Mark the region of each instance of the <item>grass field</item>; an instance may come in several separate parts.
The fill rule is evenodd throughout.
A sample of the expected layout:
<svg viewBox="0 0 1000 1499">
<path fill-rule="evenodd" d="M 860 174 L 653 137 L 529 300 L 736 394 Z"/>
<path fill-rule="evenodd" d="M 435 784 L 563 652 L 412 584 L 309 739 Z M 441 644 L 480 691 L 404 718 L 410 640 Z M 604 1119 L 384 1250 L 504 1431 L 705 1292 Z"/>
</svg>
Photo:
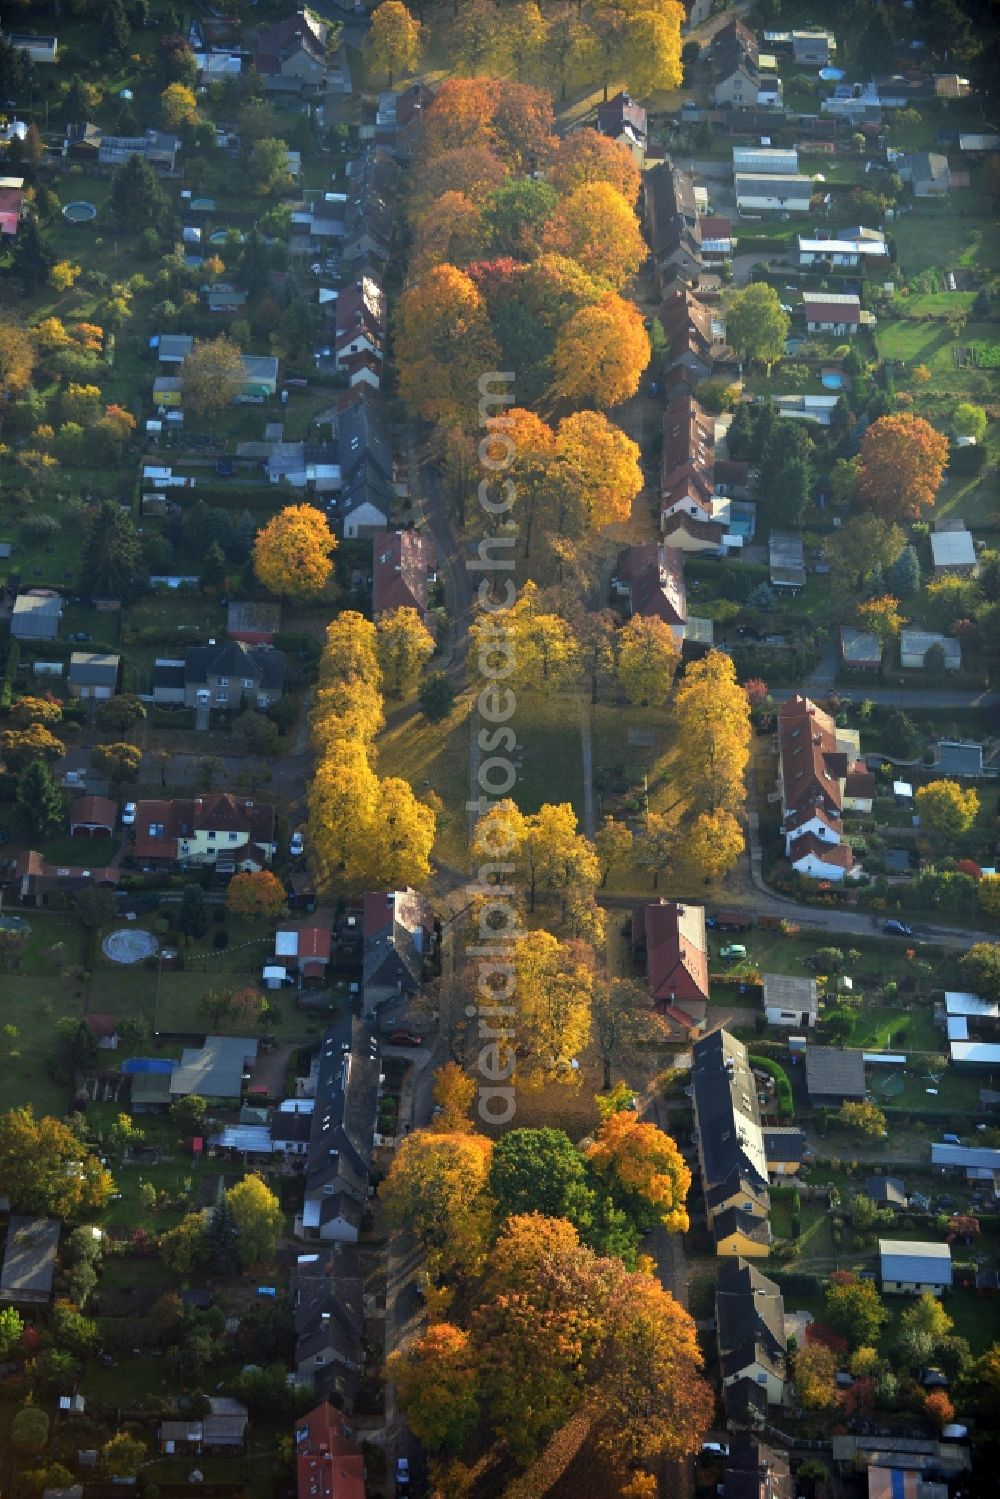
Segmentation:
<svg viewBox="0 0 1000 1499">
<path fill-rule="evenodd" d="M 965 269 L 991 273 L 1000 268 L 1000 242 L 990 226 L 996 211 L 982 193 L 969 191 L 956 194 L 951 203 L 920 202 L 912 211 L 897 218 L 890 229 L 897 245 L 899 264 L 909 277 L 929 268 L 941 271 Z"/>
</svg>

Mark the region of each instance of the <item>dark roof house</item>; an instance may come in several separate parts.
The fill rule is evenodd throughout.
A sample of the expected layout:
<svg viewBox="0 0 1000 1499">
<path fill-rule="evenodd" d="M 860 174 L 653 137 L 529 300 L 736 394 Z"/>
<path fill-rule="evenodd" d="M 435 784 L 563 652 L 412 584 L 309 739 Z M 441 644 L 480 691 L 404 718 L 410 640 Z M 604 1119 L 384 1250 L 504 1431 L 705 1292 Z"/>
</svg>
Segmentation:
<svg viewBox="0 0 1000 1499">
<path fill-rule="evenodd" d="M 51 1296 L 61 1224 L 55 1219 L 14 1215 L 8 1221 L 2 1269 L 0 1273 L 0 1302 L 16 1305 L 46 1305 Z"/>
<path fill-rule="evenodd" d="M 427 624 L 429 618 L 428 605 L 430 584 L 436 580 L 437 550 L 433 539 L 413 530 L 377 533 L 373 539 L 373 611 L 375 616 L 404 607 L 415 609 Z"/>
</svg>

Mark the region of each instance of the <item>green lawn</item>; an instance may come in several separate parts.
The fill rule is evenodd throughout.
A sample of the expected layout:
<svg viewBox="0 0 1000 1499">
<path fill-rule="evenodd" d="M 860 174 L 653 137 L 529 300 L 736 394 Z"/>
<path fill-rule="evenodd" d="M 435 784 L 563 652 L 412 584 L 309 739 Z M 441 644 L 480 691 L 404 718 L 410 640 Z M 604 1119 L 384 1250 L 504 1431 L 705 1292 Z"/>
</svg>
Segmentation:
<svg viewBox="0 0 1000 1499">
<path fill-rule="evenodd" d="M 37 846 L 49 863 L 60 865 L 84 865 L 94 868 L 105 868 L 116 855 L 121 845 L 121 838 L 103 839 L 92 839 L 65 836 L 41 841 Z"/>
<path fill-rule="evenodd" d="M 994 212 L 989 203 L 979 191 L 965 191 L 955 195 L 954 207 L 963 211 L 960 215 L 946 202 L 940 204 L 927 202 L 917 204 L 913 211 L 897 218 L 890 228 L 896 243 L 900 266 L 909 277 L 929 268 L 944 271 L 962 268 L 992 273 L 1000 268 L 1000 242 L 991 228 Z M 979 206 L 982 212 L 973 216 L 968 211 Z"/>
</svg>

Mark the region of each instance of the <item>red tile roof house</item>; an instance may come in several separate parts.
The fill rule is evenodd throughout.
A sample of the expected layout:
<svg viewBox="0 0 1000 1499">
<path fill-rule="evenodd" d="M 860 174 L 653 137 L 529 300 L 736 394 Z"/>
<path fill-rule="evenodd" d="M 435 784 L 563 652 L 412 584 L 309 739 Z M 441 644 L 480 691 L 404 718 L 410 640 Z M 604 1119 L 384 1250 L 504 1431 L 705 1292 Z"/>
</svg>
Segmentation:
<svg viewBox="0 0 1000 1499">
<path fill-rule="evenodd" d="M 361 1447 L 349 1436 L 344 1414 L 325 1402 L 296 1421 L 294 1437 L 297 1489 L 297 1499 L 366 1499 L 364 1454 Z"/>
<path fill-rule="evenodd" d="M 100 837 L 107 838 L 113 836 L 117 820 L 117 804 L 109 798 L 98 796 L 85 796 L 75 800 L 71 805 L 69 819 L 69 829 L 71 837 L 84 838 Z"/>
<path fill-rule="evenodd" d="M 859 299 L 853 295 L 829 293 L 807 293 L 803 293 L 803 303 L 808 332 L 827 332 L 839 335 L 856 333 L 860 326 L 861 307 Z"/>
<path fill-rule="evenodd" d="M 157 868 L 178 863 L 182 868 L 212 866 L 220 873 L 255 872 L 269 864 L 275 852 L 275 807 L 221 791 L 183 800 L 154 800 L 138 802 L 135 825 L 135 856 L 141 867 Z"/>
<path fill-rule="evenodd" d="M 687 600 L 683 569 L 683 553 L 653 541 L 631 546 L 619 554 L 615 585 L 618 592 L 627 598 L 631 614 L 645 618 L 659 618 L 670 627 L 679 646 L 683 643 L 687 618 Z"/>
<path fill-rule="evenodd" d="M 373 539 L 373 612 L 376 618 L 382 614 L 403 607 L 416 609 L 428 627 L 432 627 L 433 617 L 428 610 L 429 585 L 436 580 L 437 553 L 435 542 L 417 531 L 380 532 Z"/>
<path fill-rule="evenodd" d="M 12 892 L 21 904 L 43 905 L 50 892 L 56 890 L 70 893 L 85 887 L 96 885 L 114 888 L 118 881 L 118 870 L 114 867 L 72 866 L 49 864 L 41 853 L 35 850 L 26 850 L 19 854 L 3 880 L 4 887 Z M 85 846 L 81 841 L 81 853 Z"/>
<path fill-rule="evenodd" d="M 803 695 L 797 694 L 780 706 L 778 718 L 781 799 L 786 853 L 796 871 L 815 878 L 839 881 L 855 871 L 851 848 L 843 842 L 842 817 L 845 805 L 845 784 L 849 774 L 865 773 L 865 768 L 839 746 L 834 720 Z"/>
<path fill-rule="evenodd" d="M 275 960 L 287 969 L 298 973 L 303 984 L 320 985 L 325 979 L 332 952 L 332 932 L 329 926 L 318 922 L 308 922 L 296 927 L 286 926 L 279 928 L 275 934 Z"/>
<path fill-rule="evenodd" d="M 633 944 L 645 950 L 650 997 L 656 1006 L 674 1026 L 684 1034 L 705 1029 L 709 993 L 708 948 L 704 908 L 699 905 L 662 901 L 643 906 L 633 917 Z"/>
</svg>

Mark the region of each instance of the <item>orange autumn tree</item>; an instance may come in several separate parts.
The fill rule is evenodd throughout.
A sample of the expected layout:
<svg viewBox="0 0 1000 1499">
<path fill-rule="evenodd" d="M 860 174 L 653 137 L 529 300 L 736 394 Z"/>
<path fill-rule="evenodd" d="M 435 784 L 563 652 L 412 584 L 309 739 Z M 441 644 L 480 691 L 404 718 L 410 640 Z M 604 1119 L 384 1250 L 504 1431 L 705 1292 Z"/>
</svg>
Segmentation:
<svg viewBox="0 0 1000 1499">
<path fill-rule="evenodd" d="M 606 181 L 588 181 L 575 188 L 559 205 L 546 227 L 544 239 L 547 250 L 577 261 L 588 274 L 611 290 L 619 291 L 642 263 L 648 253 L 635 212 L 623 196 Z"/>
<path fill-rule="evenodd" d="M 651 349 L 639 308 L 610 291 L 594 305 L 583 307 L 570 318 L 557 336 L 553 357 L 552 395 L 577 404 L 593 403 L 600 408 L 618 405 L 636 393 L 641 376 L 649 362 Z"/>
<path fill-rule="evenodd" d="M 226 905 L 231 914 L 248 919 L 259 917 L 275 920 L 285 908 L 286 894 L 282 881 L 268 869 L 255 872 L 242 872 L 233 876 L 228 887 Z"/>
<path fill-rule="evenodd" d="M 449 263 L 460 267 L 466 265 L 482 251 L 486 235 L 485 221 L 481 209 L 462 191 L 450 189 L 434 200 L 417 220 L 411 269 L 419 275 L 441 263 Z"/>
<path fill-rule="evenodd" d="M 596 129 L 584 128 L 567 135 L 561 139 L 546 180 L 562 194 L 569 194 L 586 183 L 605 182 L 615 189 L 632 208 L 636 206 L 641 185 L 641 175 L 626 147 L 619 142 L 601 134 Z"/>
<path fill-rule="evenodd" d="M 434 1132 L 456 1134 L 471 1133 L 473 1126 L 468 1116 L 477 1088 L 476 1082 L 455 1061 L 449 1061 L 435 1071 L 433 1087 L 434 1102 L 439 1110 L 430 1127 Z"/>
<path fill-rule="evenodd" d="M 278 513 L 256 537 L 253 554 L 254 570 L 259 581 L 272 593 L 296 599 L 313 598 L 324 590 L 332 572 L 331 556 L 337 545 L 324 514 L 310 504 L 288 506 Z"/>
<path fill-rule="evenodd" d="M 496 104 L 496 86 L 493 79 L 455 78 L 443 81 L 423 116 L 420 164 L 424 164 L 447 151 L 468 145 L 492 145 L 496 138 L 492 123 Z"/>
<path fill-rule="evenodd" d="M 940 1429 L 949 1424 L 954 1418 L 956 1408 L 945 1392 L 937 1391 L 927 1395 L 924 1401 L 924 1412 L 935 1424 Z"/>
<path fill-rule="evenodd" d="M 689 1226 L 686 1202 L 691 1183 L 691 1173 L 672 1138 L 653 1124 L 639 1122 L 632 1113 L 625 1111 L 610 1115 L 602 1124 L 586 1156 L 592 1171 L 605 1185 L 613 1201 L 645 1232 L 660 1223 L 672 1232 L 686 1232 Z"/>
<path fill-rule="evenodd" d="M 452 265 L 444 264 L 434 267 L 424 278 L 403 292 L 397 307 L 396 344 L 400 394 L 411 412 L 428 420 L 446 422 L 472 415 L 479 400 L 478 379 L 485 372 L 499 368 L 498 352 L 490 329 L 483 297 L 470 277 Z"/>
<path fill-rule="evenodd" d="M 393 1222 L 413 1234 L 425 1257 L 428 1271 L 434 1280 L 450 1279 L 475 1273 L 485 1256 L 492 1220 L 492 1204 L 486 1188 L 493 1143 L 482 1135 L 463 1132 L 448 1134 L 422 1130 L 406 1136 L 397 1150 L 381 1194 Z"/>
<path fill-rule="evenodd" d="M 470 145 L 455 148 L 438 156 L 422 167 L 414 183 L 410 203 L 411 215 L 417 223 L 439 199 L 451 192 L 459 193 L 477 208 L 482 208 L 489 196 L 508 177 L 508 167 L 492 149 L 481 145 Z"/>
<path fill-rule="evenodd" d="M 881 417 L 867 428 L 861 442 L 857 491 L 861 503 L 884 519 L 906 521 L 919 519 L 923 511 L 933 507 L 949 454 L 948 439 L 925 420 L 910 413 L 899 413 Z"/>
</svg>

